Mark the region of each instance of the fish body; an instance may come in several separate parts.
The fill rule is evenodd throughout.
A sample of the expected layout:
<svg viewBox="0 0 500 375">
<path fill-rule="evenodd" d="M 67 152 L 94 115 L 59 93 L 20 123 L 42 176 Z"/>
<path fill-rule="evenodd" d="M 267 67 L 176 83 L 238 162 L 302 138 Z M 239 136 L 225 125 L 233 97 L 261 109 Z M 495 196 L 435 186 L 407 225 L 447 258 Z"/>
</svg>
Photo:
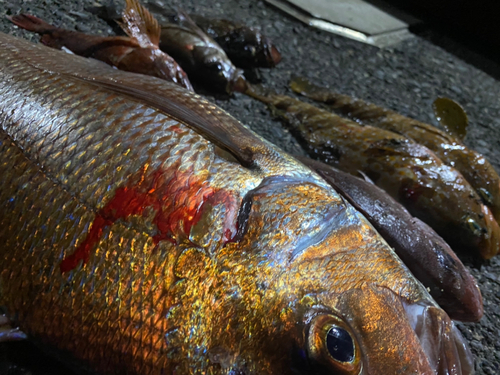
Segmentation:
<svg viewBox="0 0 500 375">
<path fill-rule="evenodd" d="M 455 326 L 362 215 L 340 197 L 319 176 L 244 127 L 225 112 L 195 94 L 166 81 L 95 65 L 88 60 L 0 34 L 0 144 L 2 188 L 0 192 L 0 305 L 21 329 L 46 349 L 61 353 L 65 361 L 79 364 L 81 369 L 104 374 L 306 374 L 319 372 L 380 375 L 395 374 L 472 374 L 472 357 Z"/>
<path fill-rule="evenodd" d="M 465 146 L 458 138 L 431 125 L 407 117 L 385 108 L 313 85 L 304 79 L 298 78 L 292 82 L 293 89 L 315 100 L 323 102 L 333 109 L 360 122 L 397 133 L 414 140 L 430 149 L 446 164 L 458 170 L 474 188 L 483 200 L 491 209 L 497 221 L 500 221 L 500 177 L 493 167 L 483 155 Z"/>
<path fill-rule="evenodd" d="M 427 223 L 454 248 L 479 253 L 485 258 L 490 258 L 498 253 L 500 245 L 500 228 L 487 207 L 483 205 L 478 195 L 459 172 L 443 163 L 432 151 L 396 133 L 370 126 L 363 126 L 325 110 L 284 95 L 273 95 L 263 96 L 256 93 L 248 92 L 253 96 L 269 104 L 301 140 L 311 156 L 334 166 L 339 169 L 355 175 L 361 170 L 380 187 L 405 206 L 411 214 Z"/>
<path fill-rule="evenodd" d="M 212 19 L 197 15 L 189 14 L 193 20 L 203 31 L 217 42 L 236 66 L 247 69 L 260 67 L 269 68 L 275 67 L 281 60 L 281 55 L 278 49 L 271 40 L 255 28 L 224 19 Z"/>
<path fill-rule="evenodd" d="M 234 91 L 244 91 L 246 84 L 242 71 L 234 66 L 222 48 L 211 38 L 202 31 L 191 19 L 186 13 L 180 12 L 176 15 L 174 22 L 161 25 L 160 48 L 173 57 L 179 63 L 192 79 L 211 87 L 212 89 L 230 93 Z"/>
<path fill-rule="evenodd" d="M 483 314 L 483 305 L 481 293 L 475 280 L 445 241 L 430 227 L 419 219 L 410 215 L 408 211 L 385 192 L 372 183 L 336 169 L 326 164 L 300 156 L 299 160 L 317 172 L 360 212 L 364 215 L 395 251 L 412 272 L 428 289 L 431 295 L 452 319 L 462 321 L 479 321 Z"/>
<path fill-rule="evenodd" d="M 173 58 L 159 50 L 157 39 L 154 44 L 144 32 L 146 25 L 141 25 L 143 13 L 148 15 L 148 27 L 154 33 L 159 34 L 159 26 L 153 18 L 134 1 L 128 1 L 129 6 L 126 10 L 123 24 L 126 29 L 134 32 L 133 37 L 116 36 L 112 37 L 95 36 L 55 27 L 34 16 L 23 14 L 10 17 L 8 18 L 18 26 L 42 35 L 41 42 L 48 46 L 59 49 L 64 47 L 78 55 L 97 59 L 122 70 L 150 75 L 176 83 L 192 91 L 192 86 L 186 74 Z"/>
</svg>

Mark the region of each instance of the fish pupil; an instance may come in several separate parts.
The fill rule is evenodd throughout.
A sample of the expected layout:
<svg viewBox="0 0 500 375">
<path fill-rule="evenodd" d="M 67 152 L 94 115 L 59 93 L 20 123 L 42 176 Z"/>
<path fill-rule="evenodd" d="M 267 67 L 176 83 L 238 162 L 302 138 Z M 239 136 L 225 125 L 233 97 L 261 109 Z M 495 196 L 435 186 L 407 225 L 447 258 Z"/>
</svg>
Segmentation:
<svg viewBox="0 0 500 375">
<path fill-rule="evenodd" d="M 352 362 L 354 359 L 354 344 L 352 338 L 348 332 L 340 327 L 334 326 L 328 332 L 326 340 L 327 347 L 330 354 L 335 360 L 342 362 Z"/>
</svg>

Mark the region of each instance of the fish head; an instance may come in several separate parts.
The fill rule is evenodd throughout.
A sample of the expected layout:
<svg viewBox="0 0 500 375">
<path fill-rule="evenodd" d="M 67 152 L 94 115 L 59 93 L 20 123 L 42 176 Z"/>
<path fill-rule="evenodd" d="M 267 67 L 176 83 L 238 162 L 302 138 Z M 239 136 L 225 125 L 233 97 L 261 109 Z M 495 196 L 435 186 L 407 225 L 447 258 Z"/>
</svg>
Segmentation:
<svg viewBox="0 0 500 375">
<path fill-rule="evenodd" d="M 340 197 L 332 196 L 327 190 L 312 184 L 274 181 L 270 181 L 254 191 L 247 203 L 246 228 L 238 244 L 246 249 L 240 256 L 231 258 L 238 266 L 238 272 L 250 272 L 252 277 L 245 281 L 241 278 L 231 284 L 238 284 L 239 291 L 245 285 L 249 285 L 239 296 L 248 304 L 230 312 L 226 323 L 216 325 L 237 327 L 239 333 L 232 332 L 232 340 L 218 338 L 220 343 L 234 342 L 232 362 L 226 365 L 233 373 L 250 374 L 273 374 L 398 375 L 406 374 L 445 375 L 463 375 L 473 373 L 472 356 L 459 332 L 445 312 L 437 306 L 428 294 L 366 220 Z"/>
<path fill-rule="evenodd" d="M 235 30 L 230 36 L 232 49 L 231 54 L 238 57 L 236 65 L 246 68 L 264 67 L 269 68 L 275 67 L 281 60 L 281 55 L 278 49 L 269 38 L 264 35 L 258 30 L 254 28 L 245 26 Z"/>
<path fill-rule="evenodd" d="M 467 215 L 462 218 L 462 222 L 465 234 L 475 239 L 477 244 L 477 248 L 482 258 L 489 259 L 498 254 L 500 250 L 500 227 L 489 207 L 485 205 L 480 206 L 481 214 L 477 215 Z"/>
<path fill-rule="evenodd" d="M 197 75 L 204 78 L 202 79 L 216 91 L 222 91 L 231 94 L 235 91 L 243 92 L 246 87 L 246 82 L 242 70 L 235 67 L 223 52 L 213 48 L 210 53 L 206 53 L 203 57 L 204 63 L 197 68 Z"/>
<path fill-rule="evenodd" d="M 363 287 L 349 290 L 332 299 L 329 295 L 330 307 L 323 304 L 317 305 L 306 314 L 305 344 L 306 350 L 302 365 L 304 373 L 339 374 L 353 375 L 364 374 L 424 374 L 433 375 L 470 374 L 474 371 L 472 357 L 460 333 L 443 310 L 428 303 L 408 303 L 388 288 L 372 285 L 368 285 Z"/>
</svg>

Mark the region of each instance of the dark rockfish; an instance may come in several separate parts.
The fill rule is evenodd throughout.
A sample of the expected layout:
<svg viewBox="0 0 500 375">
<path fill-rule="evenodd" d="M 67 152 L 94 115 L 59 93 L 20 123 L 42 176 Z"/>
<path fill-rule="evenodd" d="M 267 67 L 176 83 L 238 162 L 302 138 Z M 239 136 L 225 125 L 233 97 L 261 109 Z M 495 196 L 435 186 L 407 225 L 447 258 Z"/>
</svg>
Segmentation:
<svg viewBox="0 0 500 375">
<path fill-rule="evenodd" d="M 208 36 L 191 20 L 187 14 L 180 12 L 176 16 L 176 22 L 161 25 L 160 48 L 174 58 L 183 68 L 186 71 L 193 82 L 199 82 L 214 90 L 224 91 L 229 94 L 235 91 L 244 91 L 246 88 L 246 82 L 242 71 L 234 66 L 224 51 L 213 39 Z"/>
<path fill-rule="evenodd" d="M 173 58 L 160 50 L 158 45 L 160 29 L 156 20 L 139 4 L 134 0 L 127 0 L 127 7 L 124 12 L 122 27 L 126 30 L 130 37 L 117 36 L 111 37 L 100 37 L 55 27 L 34 16 L 24 14 L 8 17 L 13 23 L 22 28 L 42 35 L 41 42 L 45 45 L 59 49 L 65 47 L 75 54 L 100 60 L 119 69 L 153 76 L 174 82 L 190 90 L 193 89 L 186 74 Z"/>
<path fill-rule="evenodd" d="M 269 68 L 275 67 L 281 60 L 281 55 L 279 51 L 272 41 L 255 28 L 246 26 L 238 23 L 223 19 L 212 19 L 197 15 L 189 15 L 193 20 L 204 32 L 215 40 L 224 50 L 230 59 L 236 66 L 247 69 L 260 67 Z"/>
<path fill-rule="evenodd" d="M 430 227 L 419 219 L 410 215 L 408 211 L 385 192 L 372 183 L 336 169 L 318 161 L 303 157 L 296 157 L 302 162 L 317 172 L 359 211 L 364 215 L 394 250 L 411 271 L 428 289 L 431 295 L 452 319 L 462 321 L 479 321 L 483 314 L 483 305 L 481 293 L 475 280 L 445 241 Z"/>
<path fill-rule="evenodd" d="M 371 126 L 363 126 L 325 110 L 284 95 L 262 95 L 249 91 L 248 94 L 268 104 L 302 141 L 309 154 L 346 172 L 356 175 L 359 170 L 367 174 L 374 182 L 407 208 L 410 213 L 427 223 L 455 249 L 481 254 L 485 258 L 490 258 L 498 253 L 500 245 L 500 228 L 488 208 L 484 206 L 475 191 L 458 171 L 446 165 L 430 150 L 398 134 Z"/>
<path fill-rule="evenodd" d="M 91 372 L 106 375 L 214 374 L 307 375 L 312 373 L 390 375 L 468 375 L 473 373 L 472 357 L 455 325 L 364 217 L 311 170 L 253 133 L 218 107 L 187 90 L 157 78 L 124 72 L 0 33 L 0 242 L 0 304 L 12 321 L 40 345 Z"/>
<path fill-rule="evenodd" d="M 293 90 L 315 100 L 323 102 L 333 109 L 360 122 L 398 133 L 410 138 L 432 150 L 446 164 L 460 171 L 466 179 L 476 190 L 483 200 L 491 209 L 497 221 L 500 221 L 500 177 L 490 163 L 479 153 L 466 147 L 459 139 L 431 125 L 406 117 L 395 112 L 345 95 L 338 94 L 327 89 L 316 86 L 301 78 L 297 78 L 292 81 L 291 86 Z"/>
</svg>

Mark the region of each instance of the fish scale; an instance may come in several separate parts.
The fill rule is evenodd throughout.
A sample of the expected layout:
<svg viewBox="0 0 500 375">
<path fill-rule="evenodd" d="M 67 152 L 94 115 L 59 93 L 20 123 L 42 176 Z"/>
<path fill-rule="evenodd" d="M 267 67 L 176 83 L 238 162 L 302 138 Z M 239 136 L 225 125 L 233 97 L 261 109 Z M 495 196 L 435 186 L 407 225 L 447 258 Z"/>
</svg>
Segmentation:
<svg viewBox="0 0 500 375">
<path fill-rule="evenodd" d="M 131 173 L 135 172 L 150 159 L 157 163 L 171 155 L 165 148 L 149 154 L 150 139 L 147 132 L 158 127 L 160 132 L 173 138 L 173 155 L 180 148 L 188 148 L 190 143 L 205 142 L 200 136 L 194 136 L 196 140 L 191 140 L 192 134 L 187 130 L 187 145 L 178 137 L 176 132 L 168 132 L 168 125 L 183 128 L 185 126 L 164 116 L 160 121 L 155 121 L 158 112 L 145 113 L 140 122 L 136 121 L 133 128 L 129 130 L 133 135 L 123 140 L 112 136 L 113 131 L 119 131 L 122 125 L 120 112 L 113 112 L 119 115 L 111 117 L 105 113 L 110 111 L 102 106 L 103 114 L 95 104 L 104 103 L 111 108 L 123 100 L 114 94 L 95 92 L 81 92 L 73 83 L 73 90 L 69 90 L 67 98 L 52 106 L 50 87 L 58 87 L 60 78 L 49 76 L 47 81 L 40 87 L 35 87 L 40 99 L 34 106 L 48 104 L 45 118 L 38 120 L 29 132 L 22 132 L 23 126 L 12 128 L 6 127 L 5 131 L 11 131 L 14 139 L 29 154 L 45 160 L 44 167 L 60 178 L 65 186 L 74 188 L 80 179 L 88 180 L 90 184 L 82 186 L 84 190 L 76 192 L 84 201 L 90 200 L 94 206 L 99 203 L 91 201 L 102 196 L 94 193 L 113 183 L 119 185 L 124 183 Z M 146 107 L 128 102 L 127 112 L 143 113 Z M 23 123 L 27 115 L 12 115 L 12 124 Z M 83 110 L 74 109 L 70 112 L 65 104 L 75 100 Z M 30 87 L 33 83 L 29 80 L 24 82 L 18 71 L 12 71 L 25 87 Z M 122 158 L 130 152 L 135 155 L 127 165 L 123 165 Z M 73 165 L 73 153 L 82 153 L 83 158 Z M 71 143 L 78 145 L 69 153 L 64 152 Z M 50 137 L 53 133 L 58 133 L 59 143 Z M 63 128 L 62 124 L 75 122 L 75 126 Z M 140 143 L 142 152 L 138 154 L 134 153 Z M 42 129 L 41 124 L 49 124 L 48 130 Z M 58 149 L 58 154 L 50 154 L 52 149 Z M 35 96 L 31 94 L 31 102 L 36 102 Z M 95 168 L 94 165 L 105 167 L 105 169 Z M 90 181 L 100 180 L 97 184 Z M 122 124 L 127 127 L 127 121 Z M 92 173 L 98 175 L 92 178 Z M 110 170 L 117 171 L 111 174 Z M 65 108 L 61 112 L 59 108 Z M 30 123 L 28 117 L 26 123 Z M 44 138 L 47 132 L 48 138 Z M 107 177 L 107 181 L 101 181 Z"/>
<path fill-rule="evenodd" d="M 376 375 L 409 373 L 434 374 L 428 352 L 451 361 L 447 368 L 463 367 L 462 375 L 472 373 L 471 355 L 464 346 L 459 355 L 442 351 L 443 343 L 455 348 L 464 342 L 451 322 L 363 216 L 351 206 L 313 172 L 257 136 L 221 110 L 196 95 L 154 79 L 121 72 L 0 34 L 0 87 L 8 87 L 8 93 L 0 90 L 1 138 L 0 239 L 4 245 L 0 254 L 0 306 L 35 342 L 77 368 L 104 374 L 152 375 L 169 374 L 297 374 L 294 363 L 308 355 L 306 375 L 335 360 L 322 340 L 314 347 L 310 337 L 330 330 L 320 322 L 339 322 L 356 347 L 356 361 Z M 79 90 L 55 104 L 49 99 L 53 89 L 40 93 L 34 89 L 60 85 L 67 88 L 78 84 Z M 40 125 L 23 133 L 32 103 L 37 103 Z M 62 142 L 32 143 L 46 131 L 56 131 Z M 421 344 L 413 325 L 420 316 L 423 334 L 430 335 L 436 341 Z M 427 329 L 429 320 L 447 323 L 437 336 Z M 27 96 L 18 102 L 8 102 L 9 98 Z M 17 65 L 16 75 L 9 73 L 10 66 Z M 38 77 L 34 85 L 28 77 Z"/>
</svg>

